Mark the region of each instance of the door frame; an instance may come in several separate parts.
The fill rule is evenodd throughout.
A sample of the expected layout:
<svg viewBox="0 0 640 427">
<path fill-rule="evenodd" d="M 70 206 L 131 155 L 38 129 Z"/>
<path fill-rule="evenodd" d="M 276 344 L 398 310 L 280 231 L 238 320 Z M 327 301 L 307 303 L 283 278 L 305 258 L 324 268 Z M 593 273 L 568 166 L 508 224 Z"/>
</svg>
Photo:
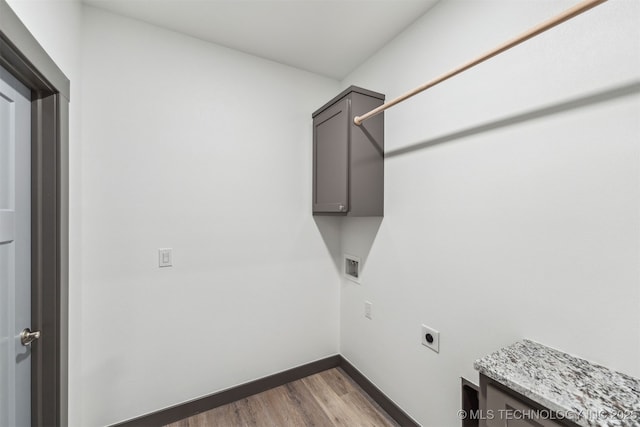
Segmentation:
<svg viewBox="0 0 640 427">
<path fill-rule="evenodd" d="M 32 182 L 31 186 L 32 216 L 32 237 L 31 330 L 41 330 L 43 337 L 32 346 L 31 413 L 33 426 L 63 426 L 68 424 L 68 192 L 68 154 L 70 82 L 5 1 L 0 0 L 0 64 L 31 90 L 31 110 Z"/>
</svg>

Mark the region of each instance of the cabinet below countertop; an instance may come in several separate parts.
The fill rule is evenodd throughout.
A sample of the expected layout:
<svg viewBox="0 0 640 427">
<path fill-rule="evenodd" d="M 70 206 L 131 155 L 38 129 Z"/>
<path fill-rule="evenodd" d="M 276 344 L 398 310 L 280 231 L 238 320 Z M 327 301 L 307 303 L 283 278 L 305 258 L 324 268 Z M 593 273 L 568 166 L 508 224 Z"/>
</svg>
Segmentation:
<svg viewBox="0 0 640 427">
<path fill-rule="evenodd" d="M 474 366 L 480 373 L 480 427 L 549 427 L 572 426 L 595 427 L 640 427 L 640 379 L 621 373 L 529 340 L 523 340 L 489 355 L 475 362 Z"/>
</svg>

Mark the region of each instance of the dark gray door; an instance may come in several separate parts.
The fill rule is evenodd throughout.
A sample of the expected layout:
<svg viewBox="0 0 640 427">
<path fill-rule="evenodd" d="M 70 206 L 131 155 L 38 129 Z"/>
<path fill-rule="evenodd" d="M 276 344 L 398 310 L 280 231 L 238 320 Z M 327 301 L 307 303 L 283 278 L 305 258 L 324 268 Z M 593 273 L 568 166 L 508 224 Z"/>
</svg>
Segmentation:
<svg viewBox="0 0 640 427">
<path fill-rule="evenodd" d="M 348 173 L 349 157 L 349 98 L 340 101 L 314 118 L 313 124 L 314 128 L 313 152 L 313 213 L 346 213 L 349 209 L 349 177 Z"/>
<path fill-rule="evenodd" d="M 31 354 L 30 347 L 22 345 L 20 337 L 22 330 L 31 326 L 31 175 L 30 171 L 31 151 L 31 138 L 30 117 L 31 111 L 30 90 L 21 84 L 5 70 L 0 67 L 0 426 L 11 426 L 26 427 L 31 425 Z"/>
</svg>

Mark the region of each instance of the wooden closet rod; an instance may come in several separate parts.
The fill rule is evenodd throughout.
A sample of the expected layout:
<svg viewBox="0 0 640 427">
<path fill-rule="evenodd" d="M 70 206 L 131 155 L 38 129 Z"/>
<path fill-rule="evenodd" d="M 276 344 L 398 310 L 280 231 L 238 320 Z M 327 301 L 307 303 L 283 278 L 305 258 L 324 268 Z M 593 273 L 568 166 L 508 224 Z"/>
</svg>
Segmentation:
<svg viewBox="0 0 640 427">
<path fill-rule="evenodd" d="M 545 21 L 516 37 L 508 41 L 488 52 L 434 79 L 372 110 L 361 116 L 355 116 L 354 121 L 355 125 L 360 125 L 366 120 L 401 102 L 458 74 L 477 65 L 550 29 L 608 0 L 585 0 L 556 16 Z"/>
</svg>

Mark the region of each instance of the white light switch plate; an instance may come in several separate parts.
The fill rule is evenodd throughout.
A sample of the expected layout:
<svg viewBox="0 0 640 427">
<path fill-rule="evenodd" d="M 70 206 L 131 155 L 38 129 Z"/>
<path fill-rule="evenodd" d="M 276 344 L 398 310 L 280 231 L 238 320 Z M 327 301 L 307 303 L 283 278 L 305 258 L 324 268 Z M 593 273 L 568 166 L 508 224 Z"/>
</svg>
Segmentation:
<svg viewBox="0 0 640 427">
<path fill-rule="evenodd" d="M 369 319 L 372 319 L 372 303 L 368 301 L 365 301 L 365 317 Z"/>
<path fill-rule="evenodd" d="M 172 249 L 170 248 L 160 248 L 162 249 L 158 249 L 159 259 L 159 267 L 171 267 L 172 265 Z"/>
</svg>

